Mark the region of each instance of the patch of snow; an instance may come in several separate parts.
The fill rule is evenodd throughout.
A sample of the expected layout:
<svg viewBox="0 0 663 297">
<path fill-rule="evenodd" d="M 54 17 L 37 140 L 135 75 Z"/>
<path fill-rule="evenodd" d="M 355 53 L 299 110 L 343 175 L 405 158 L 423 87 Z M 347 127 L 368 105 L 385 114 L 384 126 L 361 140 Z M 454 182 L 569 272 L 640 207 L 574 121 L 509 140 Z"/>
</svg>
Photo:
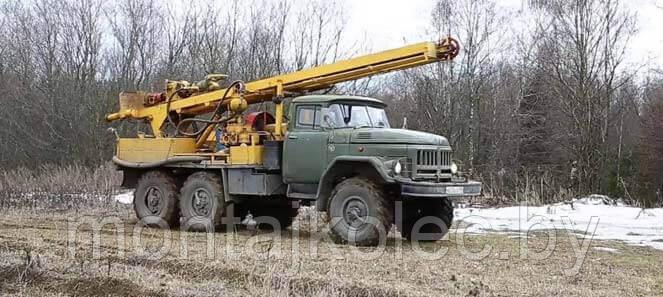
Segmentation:
<svg viewBox="0 0 663 297">
<path fill-rule="evenodd" d="M 585 197 L 573 200 L 569 203 L 577 204 L 592 205 L 606 205 L 623 206 L 627 206 L 622 199 L 613 199 L 609 197 L 604 195 L 592 194 L 592 195 Z"/>
<path fill-rule="evenodd" d="M 114 200 L 122 204 L 131 204 L 133 203 L 134 195 L 134 191 L 132 190 L 128 190 L 121 193 L 117 194 L 113 196 L 113 200 Z"/>
<path fill-rule="evenodd" d="M 618 240 L 632 245 L 647 246 L 663 250 L 663 208 L 645 210 L 624 205 L 608 198 L 595 195 L 570 202 L 535 207 L 527 206 L 482 209 L 478 208 L 456 208 L 455 213 L 455 218 L 469 226 L 464 231 L 468 233 L 484 233 L 488 232 L 511 233 L 517 233 L 527 236 L 529 231 L 562 230 L 567 230 L 581 237 L 588 237 L 599 240 Z"/>
<path fill-rule="evenodd" d="M 592 249 L 599 251 L 604 251 L 604 252 L 620 254 L 621 252 L 620 250 L 612 248 L 606 247 L 595 247 Z"/>
</svg>

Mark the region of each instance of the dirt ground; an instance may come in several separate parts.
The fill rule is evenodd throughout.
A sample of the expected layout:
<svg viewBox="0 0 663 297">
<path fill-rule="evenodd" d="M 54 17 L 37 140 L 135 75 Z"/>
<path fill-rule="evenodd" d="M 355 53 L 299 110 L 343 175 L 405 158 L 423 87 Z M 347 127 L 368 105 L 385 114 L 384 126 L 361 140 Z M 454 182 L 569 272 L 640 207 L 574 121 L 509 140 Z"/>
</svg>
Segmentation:
<svg viewBox="0 0 663 297">
<path fill-rule="evenodd" d="M 449 237 L 442 241 L 414 246 L 392 233 L 382 248 L 357 248 L 332 244 L 326 236 L 323 223 L 313 210 L 301 213 L 294 227 L 278 233 L 262 231 L 217 232 L 212 235 L 137 228 L 133 213 L 129 207 L 119 205 L 111 210 L 66 211 L 62 212 L 12 210 L 0 212 L 0 296 L 590 296 L 663 296 L 663 252 L 643 247 L 626 246 L 618 242 L 593 241 L 582 258 L 573 246 L 584 242 L 562 231 L 532 234 L 526 239 L 509 234 L 473 235 L 458 233 L 463 228 L 452 229 Z"/>
</svg>

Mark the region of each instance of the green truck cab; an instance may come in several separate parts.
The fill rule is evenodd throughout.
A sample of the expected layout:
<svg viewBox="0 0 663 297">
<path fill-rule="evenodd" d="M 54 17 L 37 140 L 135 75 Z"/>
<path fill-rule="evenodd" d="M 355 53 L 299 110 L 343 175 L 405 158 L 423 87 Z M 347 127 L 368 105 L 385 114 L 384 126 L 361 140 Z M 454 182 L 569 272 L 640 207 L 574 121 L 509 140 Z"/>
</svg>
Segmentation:
<svg viewBox="0 0 663 297">
<path fill-rule="evenodd" d="M 381 234 L 386 234 L 394 223 L 404 238 L 420 240 L 437 240 L 446 234 L 453 220 L 453 199 L 481 195 L 481 183 L 469 180 L 461 175 L 452 159 L 452 151 L 447 139 L 441 136 L 417 131 L 391 128 L 385 110 L 386 105 L 380 100 L 364 97 L 329 95 L 315 95 L 293 98 L 289 108 L 289 126 L 283 146 L 282 178 L 287 187 L 287 198 L 315 200 L 316 210 L 328 212 L 332 238 L 339 242 L 349 242 L 360 245 L 373 245 L 379 242 Z"/>
</svg>

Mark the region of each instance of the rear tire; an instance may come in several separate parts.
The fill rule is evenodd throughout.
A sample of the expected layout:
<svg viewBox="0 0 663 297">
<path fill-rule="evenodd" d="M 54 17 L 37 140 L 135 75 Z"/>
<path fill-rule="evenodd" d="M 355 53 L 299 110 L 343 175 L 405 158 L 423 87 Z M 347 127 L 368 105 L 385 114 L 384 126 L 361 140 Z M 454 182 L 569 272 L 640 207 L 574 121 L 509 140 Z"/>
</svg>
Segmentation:
<svg viewBox="0 0 663 297">
<path fill-rule="evenodd" d="M 452 202 L 446 198 L 441 199 L 416 199 L 403 202 L 403 212 L 400 222 L 396 222 L 402 237 L 408 240 L 423 241 L 436 241 L 441 239 L 448 233 L 453 221 L 454 214 Z M 413 229 L 418 229 L 419 233 L 416 237 Z M 419 221 L 426 217 L 430 217 L 426 220 Z"/>
<path fill-rule="evenodd" d="M 188 177 L 181 190 L 180 205 L 183 226 L 183 230 L 188 231 L 204 231 L 213 232 L 217 227 L 221 226 L 222 219 L 225 211 L 225 203 L 222 179 L 218 175 L 208 172 L 196 172 Z"/>
<path fill-rule="evenodd" d="M 169 227 L 176 227 L 179 222 L 178 199 L 178 185 L 174 177 L 167 172 L 159 171 L 151 171 L 142 175 L 137 183 L 136 189 L 134 193 L 134 208 L 137 218 L 143 221 L 149 221 L 148 225 L 163 226 L 162 222 L 167 223 Z M 158 218 L 160 222 L 154 220 Z"/>
<path fill-rule="evenodd" d="M 329 200 L 328 211 L 330 222 L 330 235 L 334 242 L 341 244 L 348 243 L 359 246 L 375 246 L 379 244 L 382 236 L 386 239 L 393 221 L 393 209 L 386 197 L 384 190 L 378 185 L 366 178 L 350 178 L 338 184 L 334 189 Z"/>
</svg>

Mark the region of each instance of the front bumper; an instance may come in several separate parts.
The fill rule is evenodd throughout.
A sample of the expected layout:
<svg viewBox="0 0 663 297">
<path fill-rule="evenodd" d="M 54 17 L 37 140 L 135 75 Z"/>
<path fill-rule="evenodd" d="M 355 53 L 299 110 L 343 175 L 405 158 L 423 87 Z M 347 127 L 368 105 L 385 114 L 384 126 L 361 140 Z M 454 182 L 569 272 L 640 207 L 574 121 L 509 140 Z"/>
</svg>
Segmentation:
<svg viewBox="0 0 663 297">
<path fill-rule="evenodd" d="M 401 196 L 409 197 L 432 198 L 460 198 L 478 196 L 481 194 L 481 183 L 476 181 L 456 182 L 444 182 L 440 183 L 428 182 L 417 182 L 407 179 L 398 179 L 397 182 L 401 184 Z"/>
</svg>

